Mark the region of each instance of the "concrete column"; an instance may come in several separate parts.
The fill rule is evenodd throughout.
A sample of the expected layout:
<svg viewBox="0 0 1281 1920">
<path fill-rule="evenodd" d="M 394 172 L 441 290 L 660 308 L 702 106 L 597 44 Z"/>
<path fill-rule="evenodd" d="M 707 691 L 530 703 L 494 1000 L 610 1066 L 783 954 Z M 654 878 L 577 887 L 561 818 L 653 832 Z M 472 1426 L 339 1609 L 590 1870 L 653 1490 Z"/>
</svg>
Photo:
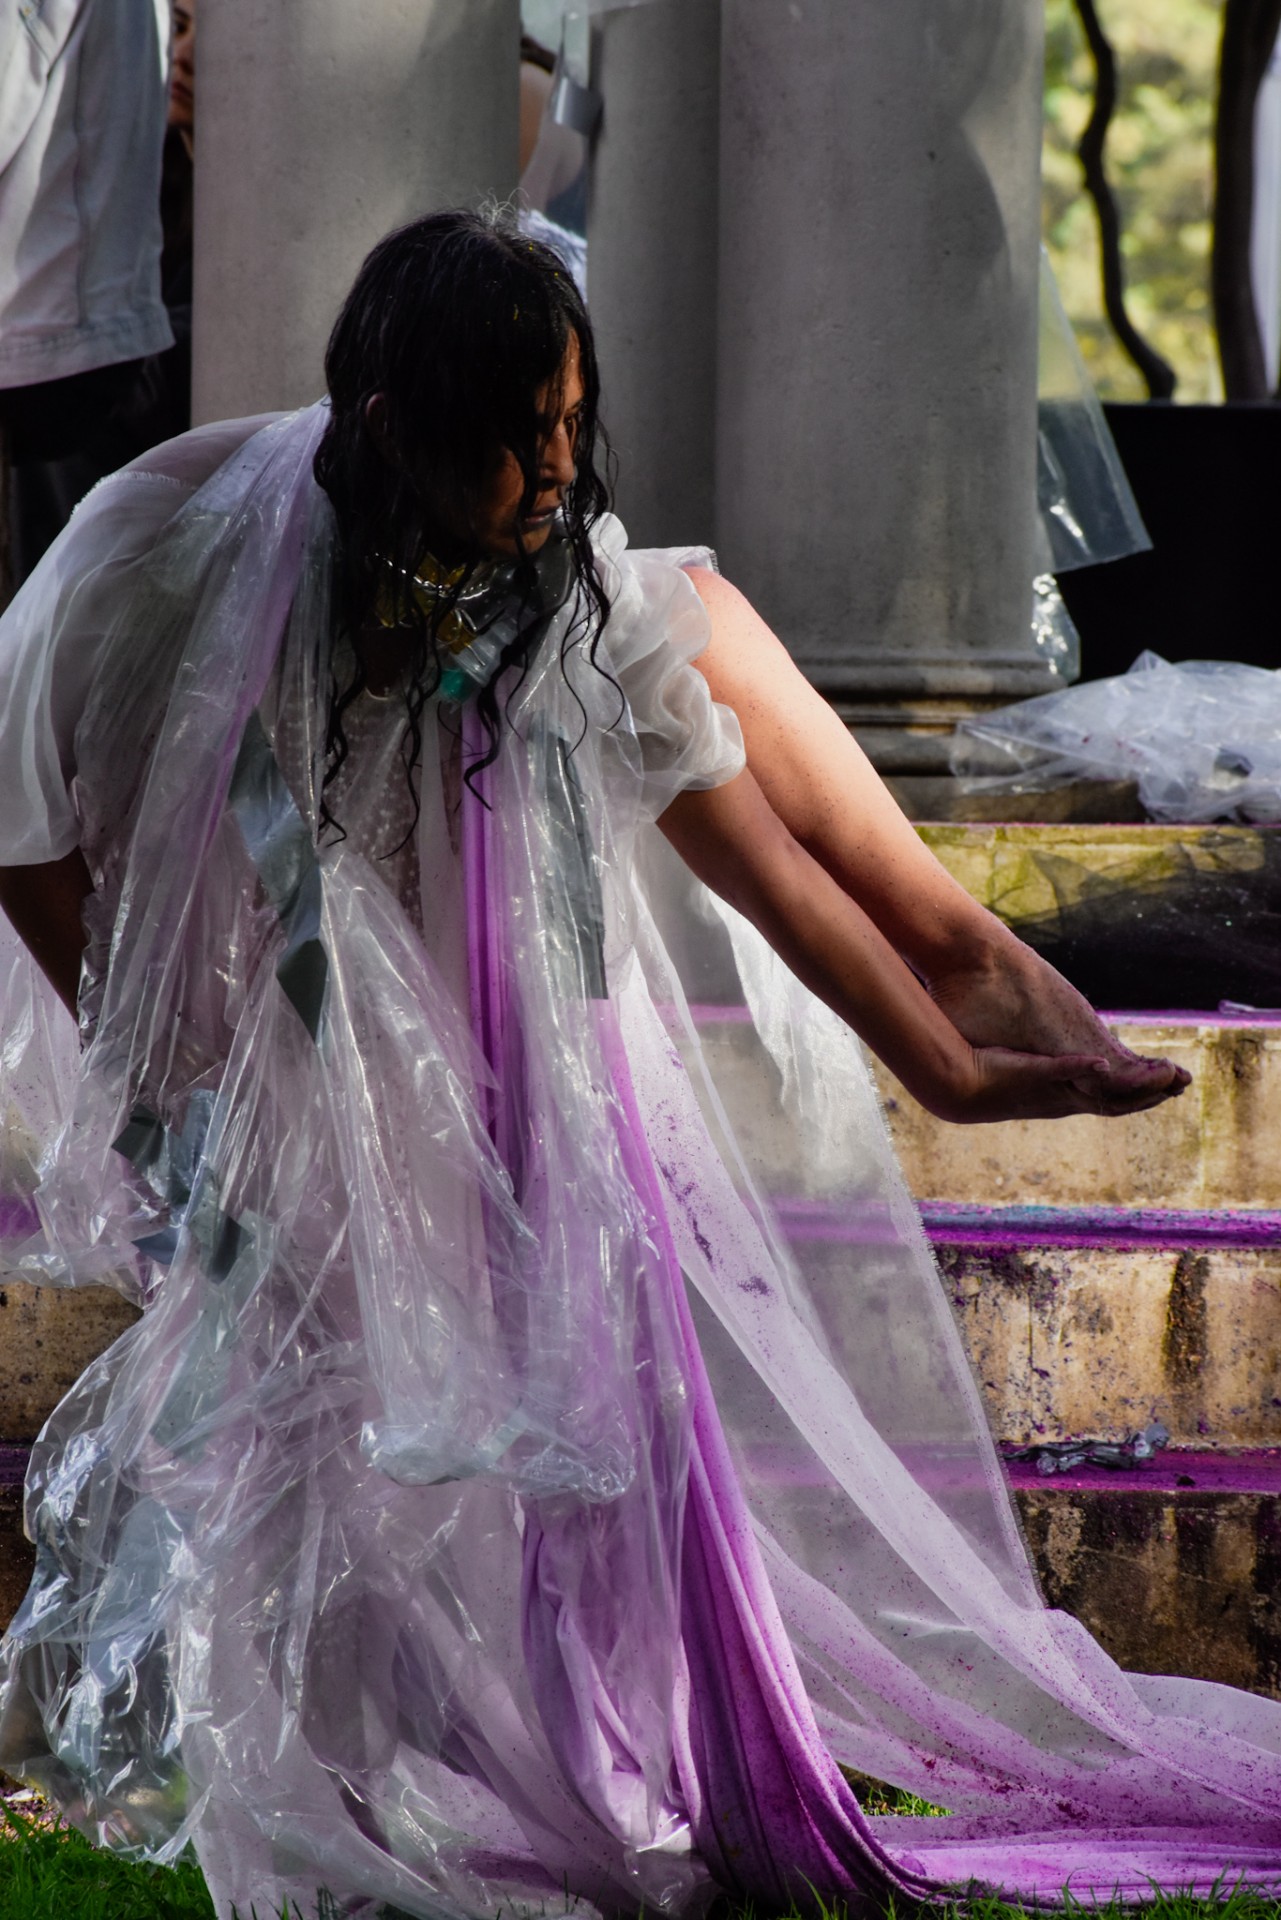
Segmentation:
<svg viewBox="0 0 1281 1920">
<path fill-rule="evenodd" d="M 619 457 L 618 507 L 635 544 L 682 544 L 713 539 L 716 362 L 717 184 L 720 0 L 654 0 L 599 16 L 593 26 L 592 84 L 603 94 L 603 111 L 594 147 L 589 205 L 589 293 L 603 369 L 605 421 Z"/>
<path fill-rule="evenodd" d="M 385 231 L 425 211 L 514 193 L 518 166 L 519 0 L 220 0 L 201 13 L 197 85 L 193 406 L 196 421 L 305 404 L 323 391 L 322 351 L 335 313 L 365 252 Z"/>
<path fill-rule="evenodd" d="M 717 541 L 726 570 L 755 600 L 818 686 L 848 702 L 899 701 L 902 726 L 923 718 L 913 703 L 1025 695 L 1052 684 L 1030 641 L 1035 515 L 1034 490 L 1042 9 L 1031 0 L 980 0 L 945 8 L 936 1 L 724 0 L 717 452 Z"/>
</svg>

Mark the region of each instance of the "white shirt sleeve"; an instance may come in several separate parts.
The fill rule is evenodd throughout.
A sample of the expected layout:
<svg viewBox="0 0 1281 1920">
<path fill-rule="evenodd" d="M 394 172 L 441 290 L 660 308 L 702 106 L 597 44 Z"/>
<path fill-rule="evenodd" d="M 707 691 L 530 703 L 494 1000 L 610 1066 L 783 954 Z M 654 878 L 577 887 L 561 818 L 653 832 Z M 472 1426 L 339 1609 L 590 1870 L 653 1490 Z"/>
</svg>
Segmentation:
<svg viewBox="0 0 1281 1920">
<path fill-rule="evenodd" d="M 712 560 L 704 549 L 627 550 L 622 528 L 611 516 L 602 523 L 596 538 L 602 582 L 611 600 L 611 613 L 603 637 L 603 653 L 629 704 L 642 756 L 645 782 L 643 811 L 654 819 L 683 791 L 712 789 L 736 777 L 747 764 L 741 729 L 733 710 L 714 701 L 706 681 L 692 663 L 710 642 L 710 620 L 703 602 L 683 566 Z"/>
<path fill-rule="evenodd" d="M 162 236 L 159 195 L 166 113 L 168 0 L 0 0 L 0 387 L 20 387 L 163 351 L 173 338 L 159 283 Z"/>
</svg>

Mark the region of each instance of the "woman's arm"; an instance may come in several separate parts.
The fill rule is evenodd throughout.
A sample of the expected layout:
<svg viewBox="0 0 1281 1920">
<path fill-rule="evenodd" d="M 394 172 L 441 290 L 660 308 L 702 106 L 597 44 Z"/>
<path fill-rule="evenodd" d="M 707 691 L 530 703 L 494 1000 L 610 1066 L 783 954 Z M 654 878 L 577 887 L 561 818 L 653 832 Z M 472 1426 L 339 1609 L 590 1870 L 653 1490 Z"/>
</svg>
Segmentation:
<svg viewBox="0 0 1281 1920">
<path fill-rule="evenodd" d="M 74 1018 L 76 1014 L 81 965 L 86 939 L 82 917 L 83 903 L 93 889 L 83 856 L 78 848 L 57 861 L 27 866 L 0 868 L 0 906 Z"/>
<path fill-rule="evenodd" d="M 708 571 L 691 569 L 691 577 L 711 616 L 712 642 L 697 662 L 716 698 L 734 709 L 743 727 L 748 762 L 774 812 L 845 893 L 859 903 L 966 1039 L 978 1048 L 1001 1043 L 1048 1056 L 1094 1053 L 1105 1060 L 1119 1088 L 1179 1091 L 1189 1076 L 1164 1061 L 1142 1061 L 1117 1041 L 1074 987 L 977 902 L 948 874 L 906 819 L 843 722 L 796 668 L 785 648 L 736 587 Z"/>
<path fill-rule="evenodd" d="M 1132 1111 L 1165 1096 L 1146 1087 L 1121 1093 L 1107 1082 L 1106 1063 L 1096 1054 L 1051 1057 L 995 1047 L 977 1048 L 964 1039 L 867 914 L 806 851 L 775 813 L 749 770 L 720 788 L 682 794 L 659 818 L 663 832 L 696 875 L 754 923 L 799 979 L 857 1032 L 926 1108 L 947 1121 L 986 1121 L 1018 1117 L 1057 1117 L 1081 1111 Z"/>
</svg>

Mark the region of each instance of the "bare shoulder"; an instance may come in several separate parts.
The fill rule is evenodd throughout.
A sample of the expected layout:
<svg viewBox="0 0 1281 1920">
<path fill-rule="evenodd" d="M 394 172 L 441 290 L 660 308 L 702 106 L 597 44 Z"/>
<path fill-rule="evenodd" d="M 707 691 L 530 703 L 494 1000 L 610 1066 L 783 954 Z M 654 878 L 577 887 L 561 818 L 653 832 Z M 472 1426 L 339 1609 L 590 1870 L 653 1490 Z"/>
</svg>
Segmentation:
<svg viewBox="0 0 1281 1920">
<path fill-rule="evenodd" d="M 711 635 L 706 651 L 695 661 L 718 697 L 738 707 L 768 686 L 775 700 L 780 683 L 798 682 L 802 689 L 808 690 L 785 647 L 742 591 L 724 576 L 708 568 L 690 567 L 685 570 L 708 611 Z"/>
<path fill-rule="evenodd" d="M 683 569 L 709 609 L 725 610 L 741 607 L 751 612 L 750 604 L 736 586 L 712 567 L 688 563 Z"/>
</svg>

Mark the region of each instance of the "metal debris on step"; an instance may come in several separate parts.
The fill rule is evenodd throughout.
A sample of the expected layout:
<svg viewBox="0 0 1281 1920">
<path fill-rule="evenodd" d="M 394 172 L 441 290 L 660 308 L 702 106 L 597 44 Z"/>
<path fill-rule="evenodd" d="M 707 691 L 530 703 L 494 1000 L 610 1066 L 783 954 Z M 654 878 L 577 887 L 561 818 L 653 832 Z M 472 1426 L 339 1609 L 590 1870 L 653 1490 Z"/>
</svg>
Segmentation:
<svg viewBox="0 0 1281 1920">
<path fill-rule="evenodd" d="M 1094 1466 L 1117 1470 L 1129 1469 L 1152 1458 L 1169 1444 L 1170 1433 L 1163 1423 L 1156 1421 L 1122 1442 L 1102 1442 L 1087 1440 L 1072 1440 L 1038 1443 L 1012 1451 L 1008 1456 L 1013 1461 L 1034 1463 L 1038 1473 L 1046 1476 L 1074 1471 L 1083 1466 Z"/>
</svg>

